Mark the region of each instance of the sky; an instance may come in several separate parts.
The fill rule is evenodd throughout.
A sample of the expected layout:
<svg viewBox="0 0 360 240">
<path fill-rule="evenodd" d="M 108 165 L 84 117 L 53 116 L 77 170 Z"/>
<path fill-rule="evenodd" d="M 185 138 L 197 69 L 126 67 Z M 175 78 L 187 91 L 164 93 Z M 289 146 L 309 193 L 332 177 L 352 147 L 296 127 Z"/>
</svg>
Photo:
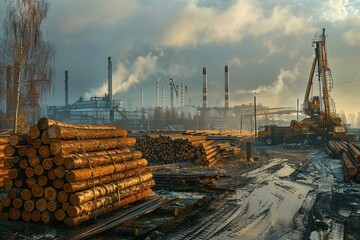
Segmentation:
<svg viewBox="0 0 360 240">
<path fill-rule="evenodd" d="M 286 0 L 234 0 L 230 1 L 218 0 L 168 0 L 76 0 L 49 0 L 50 9 L 43 25 L 44 40 L 52 42 L 56 47 L 54 88 L 42 104 L 49 105 L 64 105 L 64 71 L 69 70 L 69 102 L 73 103 L 81 96 L 87 99 L 92 96 L 103 96 L 107 90 L 107 57 L 112 56 L 113 65 L 114 99 L 121 99 L 126 107 L 140 107 L 140 89 L 144 88 L 144 107 L 155 105 L 155 81 L 165 88 L 166 106 L 170 105 L 169 97 L 170 93 L 169 79 L 173 78 L 176 84 L 184 83 L 189 89 L 184 103 L 202 107 L 202 68 L 207 66 L 208 76 L 209 106 L 224 106 L 224 65 L 229 65 L 230 77 L 230 106 L 247 104 L 253 101 L 253 96 L 257 96 L 257 102 L 270 107 L 296 107 L 296 98 L 302 103 L 314 53 L 311 43 L 315 33 L 319 33 L 326 27 L 328 58 L 334 80 L 334 88 L 330 94 L 335 101 L 337 112 L 356 113 L 360 110 L 359 86 L 360 82 L 359 62 L 360 50 L 360 0 L 304 0 L 300 1 Z M 0 5 L 0 20 L 5 18 L 6 0 L 1 0 Z M 0 37 L 4 34 L 1 28 Z"/>
</svg>

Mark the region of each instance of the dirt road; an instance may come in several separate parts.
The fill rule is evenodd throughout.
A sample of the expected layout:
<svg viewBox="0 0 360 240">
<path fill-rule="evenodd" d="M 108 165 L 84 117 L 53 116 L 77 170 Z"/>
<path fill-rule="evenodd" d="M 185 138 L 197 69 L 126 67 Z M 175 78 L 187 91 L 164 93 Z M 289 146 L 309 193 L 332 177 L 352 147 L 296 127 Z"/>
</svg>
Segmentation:
<svg viewBox="0 0 360 240">
<path fill-rule="evenodd" d="M 217 240 L 230 239 L 345 239 L 352 237 L 359 240 L 359 224 L 360 215 L 359 192 L 360 188 L 358 184 L 344 184 L 342 180 L 342 168 L 340 160 L 326 158 L 322 149 L 282 149 L 278 147 L 259 147 L 258 151 L 267 158 L 253 170 L 250 166 L 236 168 L 237 163 L 226 164 L 218 168 L 223 171 L 227 171 L 232 177 L 219 183 L 224 187 L 229 186 L 236 189 L 235 193 L 203 214 L 199 215 L 198 219 L 170 234 L 166 235 L 166 239 L 213 239 Z"/>
</svg>

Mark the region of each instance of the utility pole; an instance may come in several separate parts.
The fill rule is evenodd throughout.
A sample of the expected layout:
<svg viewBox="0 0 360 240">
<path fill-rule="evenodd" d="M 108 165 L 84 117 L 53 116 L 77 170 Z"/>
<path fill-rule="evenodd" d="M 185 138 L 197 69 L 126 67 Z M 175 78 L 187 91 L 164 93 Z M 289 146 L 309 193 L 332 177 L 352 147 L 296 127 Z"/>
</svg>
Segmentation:
<svg viewBox="0 0 360 240">
<path fill-rule="evenodd" d="M 256 96 L 254 96 L 254 119 L 255 123 L 254 121 L 255 135 L 255 141 L 257 138 L 257 122 L 256 115 L 257 117 L 256 112 Z"/>
<path fill-rule="evenodd" d="M 297 121 L 299 121 L 299 99 L 297 99 Z"/>
</svg>

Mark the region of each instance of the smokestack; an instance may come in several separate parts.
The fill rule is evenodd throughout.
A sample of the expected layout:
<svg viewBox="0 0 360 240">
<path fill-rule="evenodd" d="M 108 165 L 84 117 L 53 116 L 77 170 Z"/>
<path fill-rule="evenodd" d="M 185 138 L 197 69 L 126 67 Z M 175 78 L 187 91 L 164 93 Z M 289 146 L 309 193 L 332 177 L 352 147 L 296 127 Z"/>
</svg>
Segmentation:
<svg viewBox="0 0 360 240">
<path fill-rule="evenodd" d="M 69 81 L 68 74 L 68 70 L 66 70 L 65 73 L 65 106 L 66 108 L 69 104 L 68 99 L 68 79 Z"/>
<path fill-rule="evenodd" d="M 159 84 L 156 80 L 156 110 L 159 106 Z"/>
<path fill-rule="evenodd" d="M 113 107 L 112 94 L 112 62 L 111 57 L 108 57 L 108 95 L 109 107 L 111 108 Z"/>
<path fill-rule="evenodd" d="M 184 106 L 184 87 L 182 82 L 180 86 L 181 90 L 181 108 L 185 107 Z"/>
<path fill-rule="evenodd" d="M 208 102 L 207 99 L 207 68 L 205 67 L 203 67 L 203 108 L 206 109 L 207 107 Z"/>
<path fill-rule="evenodd" d="M 162 108 L 165 109 L 165 94 L 164 85 L 162 85 Z"/>
<path fill-rule="evenodd" d="M 230 95 L 229 92 L 229 69 L 228 65 L 225 65 L 225 109 L 228 110 L 229 108 Z"/>
<path fill-rule="evenodd" d="M 141 88 L 141 108 L 142 110 L 144 106 L 143 103 L 143 88 Z"/>
</svg>

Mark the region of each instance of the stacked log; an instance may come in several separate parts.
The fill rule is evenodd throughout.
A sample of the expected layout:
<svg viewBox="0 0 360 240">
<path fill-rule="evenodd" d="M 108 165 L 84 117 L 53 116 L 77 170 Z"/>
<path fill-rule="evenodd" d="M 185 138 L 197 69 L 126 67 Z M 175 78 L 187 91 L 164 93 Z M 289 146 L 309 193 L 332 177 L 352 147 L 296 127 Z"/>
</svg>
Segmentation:
<svg viewBox="0 0 360 240">
<path fill-rule="evenodd" d="M 199 136 L 170 135 L 144 135 L 139 137 L 136 144 L 136 149 L 142 152 L 145 158 L 152 162 L 161 163 L 173 163 L 191 161 L 191 162 L 195 161 L 196 157 L 196 146 L 205 142 L 206 142 L 205 137 Z"/>
<path fill-rule="evenodd" d="M 56 220 L 63 223 L 67 226 L 74 226 L 146 197 L 152 193 L 151 187 L 155 185 L 151 171 L 144 169 L 148 163 L 140 151 L 132 151 L 128 148 L 135 145 L 136 139 L 127 137 L 127 131 L 110 125 L 77 125 L 61 123 L 50 119 L 42 118 L 37 124 L 31 127 L 26 135 L 17 135 L 4 149 L 5 156 L 11 157 L 10 164 L 9 177 L 4 180 L 4 185 L 10 192 L 1 200 L 2 210 L 0 214 L 0 220 L 18 220 L 40 222 L 47 224 Z"/>
<path fill-rule="evenodd" d="M 211 166 L 215 164 L 221 157 L 221 156 L 218 149 L 214 144 L 213 146 L 214 141 L 207 141 L 203 143 L 202 143 L 197 146 L 197 150 L 196 152 L 197 158 L 196 163 L 200 165 Z"/>
<path fill-rule="evenodd" d="M 3 188 L 4 177 L 5 179 L 8 175 L 9 167 L 6 165 L 8 164 L 7 162 L 9 158 L 4 155 L 4 149 L 7 144 L 8 144 L 9 140 L 9 138 L 7 137 L 0 137 L 0 188 Z"/>
<path fill-rule="evenodd" d="M 227 160 L 227 159 L 231 159 L 237 157 L 239 157 L 241 153 L 241 148 L 235 145 L 235 146 L 232 145 L 228 142 L 223 142 L 225 143 L 220 143 L 216 144 L 216 146 L 219 150 L 219 152 L 221 156 L 221 158 Z"/>
<path fill-rule="evenodd" d="M 351 180 L 360 183 L 360 146 L 354 143 L 349 142 L 337 141 L 330 141 L 325 144 L 325 149 L 328 156 L 334 158 L 338 158 L 342 159 L 344 174 L 343 178 L 345 182 L 351 182 Z"/>
</svg>

